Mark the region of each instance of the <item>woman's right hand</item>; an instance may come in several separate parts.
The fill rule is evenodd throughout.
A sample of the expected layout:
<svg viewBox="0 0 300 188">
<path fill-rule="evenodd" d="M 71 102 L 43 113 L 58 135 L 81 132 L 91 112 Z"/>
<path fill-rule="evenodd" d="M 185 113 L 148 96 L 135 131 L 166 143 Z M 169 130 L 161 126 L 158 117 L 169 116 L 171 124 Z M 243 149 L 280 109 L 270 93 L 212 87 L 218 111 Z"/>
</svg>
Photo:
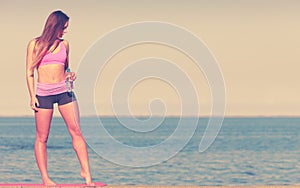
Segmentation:
<svg viewBox="0 0 300 188">
<path fill-rule="evenodd" d="M 37 98 L 36 97 L 32 97 L 30 102 L 30 106 L 32 110 L 37 111 L 38 111 L 38 109 L 39 103 Z"/>
</svg>

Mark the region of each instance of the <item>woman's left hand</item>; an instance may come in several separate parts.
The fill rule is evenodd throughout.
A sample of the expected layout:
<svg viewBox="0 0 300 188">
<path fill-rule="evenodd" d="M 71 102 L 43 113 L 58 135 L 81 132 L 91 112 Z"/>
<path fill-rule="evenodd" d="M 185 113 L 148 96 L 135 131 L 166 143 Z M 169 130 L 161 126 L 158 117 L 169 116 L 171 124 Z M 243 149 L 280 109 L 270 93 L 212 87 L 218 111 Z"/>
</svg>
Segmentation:
<svg viewBox="0 0 300 188">
<path fill-rule="evenodd" d="M 76 80 L 76 73 L 74 72 L 69 73 L 71 74 L 71 80 L 74 81 Z"/>
</svg>

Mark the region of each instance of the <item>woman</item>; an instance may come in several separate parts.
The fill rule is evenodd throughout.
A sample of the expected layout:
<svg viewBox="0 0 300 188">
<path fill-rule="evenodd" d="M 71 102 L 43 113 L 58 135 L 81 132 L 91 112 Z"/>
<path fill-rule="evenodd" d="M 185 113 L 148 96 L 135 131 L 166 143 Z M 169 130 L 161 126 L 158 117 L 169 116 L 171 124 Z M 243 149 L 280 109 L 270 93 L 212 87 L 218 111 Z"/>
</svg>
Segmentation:
<svg viewBox="0 0 300 188">
<path fill-rule="evenodd" d="M 67 32 L 69 17 L 61 11 L 54 11 L 49 16 L 47 20 L 43 31 L 40 37 L 35 38 L 30 41 L 27 48 L 26 71 L 26 76 L 29 93 L 31 98 L 30 102 L 30 106 L 35 113 L 36 131 L 36 137 L 34 149 L 37 164 L 41 174 L 43 183 L 46 185 L 55 185 L 48 175 L 47 166 L 47 152 L 46 146 L 50 128 L 53 112 L 53 104 L 57 102 L 59 111 L 65 122 L 72 139 L 72 144 L 80 163 L 82 169 L 80 174 L 85 180 L 87 185 L 93 185 L 89 167 L 88 154 L 86 144 L 80 129 L 79 120 L 79 110 L 74 93 L 67 92 L 67 87 L 65 81 L 68 74 L 66 71 L 69 66 L 68 56 L 69 52 L 69 45 L 67 41 L 62 39 L 63 35 Z M 34 72 L 36 68 L 38 77 L 35 92 Z M 71 72 L 71 80 L 75 80 L 75 73 Z"/>
</svg>

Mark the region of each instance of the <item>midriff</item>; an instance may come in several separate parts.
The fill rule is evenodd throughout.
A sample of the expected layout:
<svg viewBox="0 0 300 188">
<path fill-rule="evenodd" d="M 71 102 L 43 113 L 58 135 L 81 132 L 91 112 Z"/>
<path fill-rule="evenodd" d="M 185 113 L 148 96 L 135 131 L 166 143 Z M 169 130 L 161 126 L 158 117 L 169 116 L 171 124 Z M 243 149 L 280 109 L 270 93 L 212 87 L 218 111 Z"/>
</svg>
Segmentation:
<svg viewBox="0 0 300 188">
<path fill-rule="evenodd" d="M 39 67 L 38 70 L 38 82 L 43 83 L 58 83 L 64 81 L 66 77 L 65 73 L 64 66 L 59 64 L 51 64 L 47 65 L 44 65 Z"/>
</svg>

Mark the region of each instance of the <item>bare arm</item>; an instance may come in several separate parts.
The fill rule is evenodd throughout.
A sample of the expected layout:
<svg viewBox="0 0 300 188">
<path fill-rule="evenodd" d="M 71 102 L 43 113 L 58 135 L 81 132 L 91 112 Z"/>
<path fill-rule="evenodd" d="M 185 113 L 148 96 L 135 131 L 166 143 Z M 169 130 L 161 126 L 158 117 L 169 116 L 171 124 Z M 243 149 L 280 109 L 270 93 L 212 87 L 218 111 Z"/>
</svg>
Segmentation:
<svg viewBox="0 0 300 188">
<path fill-rule="evenodd" d="M 31 40 L 28 45 L 27 48 L 26 65 L 26 77 L 27 85 L 30 97 L 31 98 L 30 105 L 32 109 L 37 110 L 35 107 L 35 104 L 39 105 L 35 95 L 34 82 L 34 71 L 35 67 L 32 66 L 33 62 L 33 52 L 35 44 L 35 40 Z"/>
<path fill-rule="evenodd" d="M 69 69 L 69 45 L 68 41 L 64 40 L 63 42 L 63 46 L 64 45 L 66 49 L 67 57 L 65 67 L 65 71 L 68 67 Z"/>
<path fill-rule="evenodd" d="M 69 68 L 70 67 L 69 60 L 69 45 L 68 41 L 64 40 L 63 43 L 65 45 L 67 54 L 66 64 L 65 69 Z M 74 81 L 76 78 L 76 73 L 75 72 L 71 72 L 71 79 Z"/>
</svg>

